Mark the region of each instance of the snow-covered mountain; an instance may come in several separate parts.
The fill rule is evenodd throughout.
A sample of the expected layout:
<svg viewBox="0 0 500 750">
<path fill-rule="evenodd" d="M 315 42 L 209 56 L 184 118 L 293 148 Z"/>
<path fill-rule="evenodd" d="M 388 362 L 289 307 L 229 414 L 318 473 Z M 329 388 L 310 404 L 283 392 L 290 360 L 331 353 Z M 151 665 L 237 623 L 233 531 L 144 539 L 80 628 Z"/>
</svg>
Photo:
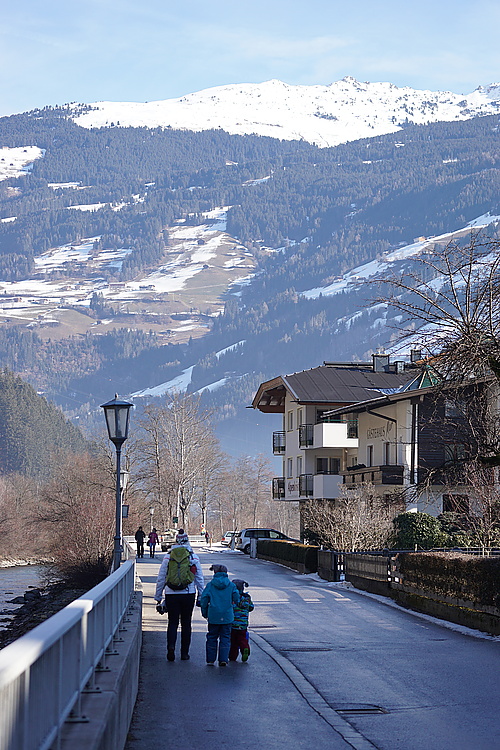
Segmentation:
<svg viewBox="0 0 500 750">
<path fill-rule="evenodd" d="M 329 85 L 289 85 L 278 80 L 273 80 L 258 84 L 236 84 L 210 88 L 175 99 L 144 103 L 122 102 L 99 102 L 90 105 L 91 109 L 83 112 L 81 106 L 74 110 L 74 121 L 85 128 L 118 126 L 127 127 L 167 127 L 197 131 L 219 128 L 232 134 L 254 134 L 286 140 L 304 140 L 322 147 L 333 146 L 358 139 L 396 132 L 406 123 L 424 124 L 441 121 L 454 121 L 470 119 L 479 116 L 500 113 L 500 83 L 478 88 L 466 96 L 452 93 L 415 90 L 408 87 L 401 88 L 389 83 L 361 83 L 350 76 Z"/>
</svg>

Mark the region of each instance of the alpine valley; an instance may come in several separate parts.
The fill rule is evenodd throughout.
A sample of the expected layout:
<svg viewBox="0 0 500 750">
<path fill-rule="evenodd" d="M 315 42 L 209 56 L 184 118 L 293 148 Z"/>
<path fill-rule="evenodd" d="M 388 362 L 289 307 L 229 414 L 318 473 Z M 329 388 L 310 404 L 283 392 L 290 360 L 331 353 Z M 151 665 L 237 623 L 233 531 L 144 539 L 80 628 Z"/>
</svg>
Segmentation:
<svg viewBox="0 0 500 750">
<path fill-rule="evenodd" d="M 200 392 L 202 401 L 216 410 L 222 446 L 233 455 L 267 452 L 271 418 L 260 427 L 257 413 L 246 409 L 259 383 L 278 374 L 301 370 L 329 361 L 365 359 L 392 340 L 395 312 L 373 301 L 378 294 L 369 280 L 408 269 L 420 254 L 479 232 L 497 239 L 500 219 L 500 83 L 479 88 L 467 96 L 402 88 L 386 83 L 363 83 L 349 77 L 328 86 L 291 86 L 279 81 L 224 86 L 161 102 L 71 104 L 0 118 L 0 362 L 64 409 L 66 416 L 90 430 L 101 414 L 97 406 L 117 392 L 139 405 L 173 391 Z"/>
</svg>

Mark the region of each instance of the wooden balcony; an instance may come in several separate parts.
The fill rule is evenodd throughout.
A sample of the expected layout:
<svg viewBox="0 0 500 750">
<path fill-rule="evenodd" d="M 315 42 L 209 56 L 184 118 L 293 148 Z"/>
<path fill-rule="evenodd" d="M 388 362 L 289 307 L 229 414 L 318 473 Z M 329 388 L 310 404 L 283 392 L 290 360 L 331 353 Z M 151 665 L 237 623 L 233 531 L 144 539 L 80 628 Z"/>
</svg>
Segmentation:
<svg viewBox="0 0 500 750">
<path fill-rule="evenodd" d="M 403 486 L 404 468 L 402 465 L 394 465 L 366 466 L 360 465 L 341 473 L 345 485 L 350 486 L 365 483 L 370 483 L 374 485 L 386 485 Z"/>
</svg>

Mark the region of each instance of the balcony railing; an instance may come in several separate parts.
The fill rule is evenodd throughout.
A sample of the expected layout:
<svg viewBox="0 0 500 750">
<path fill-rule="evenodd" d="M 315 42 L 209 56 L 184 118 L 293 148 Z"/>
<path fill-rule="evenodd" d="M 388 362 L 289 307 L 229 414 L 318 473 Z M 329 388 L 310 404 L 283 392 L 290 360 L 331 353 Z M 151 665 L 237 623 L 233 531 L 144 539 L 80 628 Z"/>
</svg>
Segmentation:
<svg viewBox="0 0 500 750">
<path fill-rule="evenodd" d="M 272 495 L 273 499 L 284 499 L 285 495 L 285 477 L 275 477 L 272 481 Z"/>
<path fill-rule="evenodd" d="M 273 434 L 273 455 L 282 455 L 285 453 L 286 443 L 286 433 L 283 431 L 274 431 Z"/>
<path fill-rule="evenodd" d="M 299 427 L 299 447 L 302 448 L 308 447 L 313 445 L 314 439 L 314 425 L 310 424 L 305 424 L 300 426 Z"/>
<path fill-rule="evenodd" d="M 400 465 L 363 466 L 359 465 L 341 473 L 344 479 L 344 483 L 348 486 L 364 483 L 371 483 L 375 485 L 403 485 L 404 466 Z"/>
<path fill-rule="evenodd" d="M 347 437 L 350 438 L 358 438 L 358 420 L 348 420 L 347 423 Z"/>
<path fill-rule="evenodd" d="M 313 474 L 301 474 L 299 477 L 299 496 L 304 498 L 304 496 L 308 497 L 313 495 Z"/>
</svg>

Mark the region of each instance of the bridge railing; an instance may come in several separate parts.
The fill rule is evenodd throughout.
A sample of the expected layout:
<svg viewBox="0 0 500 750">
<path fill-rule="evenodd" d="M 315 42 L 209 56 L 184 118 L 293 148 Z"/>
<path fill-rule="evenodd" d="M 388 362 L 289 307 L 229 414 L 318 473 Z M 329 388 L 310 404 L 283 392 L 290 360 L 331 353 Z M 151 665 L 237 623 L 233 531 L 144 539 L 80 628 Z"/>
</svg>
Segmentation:
<svg viewBox="0 0 500 750">
<path fill-rule="evenodd" d="M 118 637 L 118 631 L 129 606 L 135 587 L 135 563 L 130 559 L 104 581 L 26 634 L 0 651 L 0 750 L 59 750 L 61 728 L 66 721 L 85 721 L 81 714 L 81 692 L 97 690 L 94 680 L 96 670 L 106 669 L 106 656 L 113 651 L 113 639 Z"/>
</svg>

